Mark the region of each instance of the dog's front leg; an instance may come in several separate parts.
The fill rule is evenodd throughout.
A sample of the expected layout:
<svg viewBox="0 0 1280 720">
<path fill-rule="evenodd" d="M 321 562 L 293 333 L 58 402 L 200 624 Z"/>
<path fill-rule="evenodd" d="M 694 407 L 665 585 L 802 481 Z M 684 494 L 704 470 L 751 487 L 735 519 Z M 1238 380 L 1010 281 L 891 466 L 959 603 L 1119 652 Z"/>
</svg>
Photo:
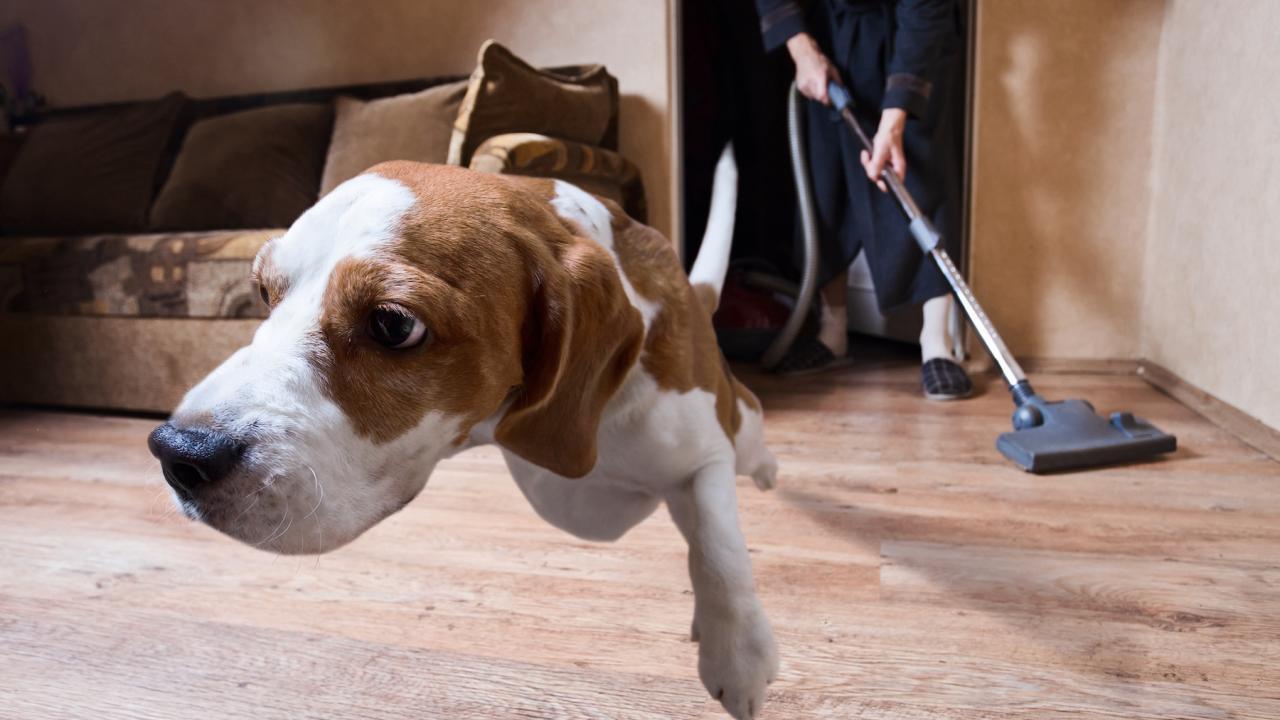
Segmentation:
<svg viewBox="0 0 1280 720">
<path fill-rule="evenodd" d="M 695 594 L 694 639 L 699 642 L 699 675 L 708 691 L 736 718 L 742 720 L 756 716 L 763 706 L 766 686 L 775 679 L 778 665 L 776 647 L 770 625 L 755 592 L 749 556 L 738 522 L 735 477 L 733 463 L 709 465 L 665 497 L 671 514 L 689 544 L 689 570 Z"/>
</svg>

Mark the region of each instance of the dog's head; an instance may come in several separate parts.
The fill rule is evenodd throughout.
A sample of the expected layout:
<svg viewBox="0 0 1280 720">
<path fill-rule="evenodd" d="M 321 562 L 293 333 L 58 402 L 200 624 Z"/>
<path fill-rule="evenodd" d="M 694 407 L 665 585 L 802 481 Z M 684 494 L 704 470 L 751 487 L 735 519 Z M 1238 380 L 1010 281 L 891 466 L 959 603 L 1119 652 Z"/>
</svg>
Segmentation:
<svg viewBox="0 0 1280 720">
<path fill-rule="evenodd" d="M 259 252 L 252 275 L 271 311 L 249 345 L 234 354 L 187 394 L 175 413 L 148 441 L 183 512 L 245 542 L 282 553 L 322 552 L 343 545 L 414 498 L 437 462 L 463 446 L 477 426 L 513 452 L 565 476 L 584 475 L 595 463 L 595 438 L 601 411 L 638 355 L 643 333 L 640 317 L 627 301 L 609 253 L 553 211 L 558 184 L 500 177 L 454 168 L 397 162 L 384 164 L 338 187 Z"/>
</svg>

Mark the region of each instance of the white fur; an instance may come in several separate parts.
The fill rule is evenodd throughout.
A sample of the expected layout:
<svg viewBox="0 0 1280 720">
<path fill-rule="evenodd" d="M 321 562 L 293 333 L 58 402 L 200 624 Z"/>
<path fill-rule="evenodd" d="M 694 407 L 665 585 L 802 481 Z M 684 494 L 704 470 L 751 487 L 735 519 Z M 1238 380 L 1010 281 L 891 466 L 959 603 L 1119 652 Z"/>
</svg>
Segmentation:
<svg viewBox="0 0 1280 720">
<path fill-rule="evenodd" d="M 731 142 L 723 150 L 715 169 L 708 221 L 696 260 L 689 274 L 690 282 L 695 285 L 708 285 L 714 289 L 716 298 L 720 296 L 727 271 L 735 224 L 738 172 Z"/>
</svg>

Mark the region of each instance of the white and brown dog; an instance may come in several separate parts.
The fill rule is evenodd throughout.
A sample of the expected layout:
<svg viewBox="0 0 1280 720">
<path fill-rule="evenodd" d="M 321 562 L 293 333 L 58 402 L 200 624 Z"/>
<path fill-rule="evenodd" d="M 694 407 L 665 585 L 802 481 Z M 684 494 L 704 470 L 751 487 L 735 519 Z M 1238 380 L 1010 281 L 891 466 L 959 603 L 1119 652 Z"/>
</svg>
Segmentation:
<svg viewBox="0 0 1280 720">
<path fill-rule="evenodd" d="M 717 170 L 711 222 L 690 281 L 668 241 L 653 229 L 630 220 L 617 206 L 560 181 L 490 175 L 452 167 L 396 162 L 382 164 L 336 188 L 260 251 L 252 271 L 271 312 L 252 340 L 188 393 L 175 413 L 148 440 L 184 513 L 244 542 L 281 553 L 323 552 L 341 546 L 415 498 L 439 460 L 480 444 L 498 443 L 517 483 L 541 518 L 581 538 L 614 541 L 664 502 L 687 542 L 695 602 L 693 637 L 700 642 L 699 674 L 708 691 L 737 719 L 758 714 L 778 666 L 773 635 L 754 588 L 747 548 L 738 525 L 735 475 L 750 475 L 763 490 L 773 485 L 777 463 L 762 442 L 762 417 L 757 399 L 733 378 L 716 345 L 710 318 L 723 281 L 733 223 L 736 171 L 728 149 Z"/>
</svg>

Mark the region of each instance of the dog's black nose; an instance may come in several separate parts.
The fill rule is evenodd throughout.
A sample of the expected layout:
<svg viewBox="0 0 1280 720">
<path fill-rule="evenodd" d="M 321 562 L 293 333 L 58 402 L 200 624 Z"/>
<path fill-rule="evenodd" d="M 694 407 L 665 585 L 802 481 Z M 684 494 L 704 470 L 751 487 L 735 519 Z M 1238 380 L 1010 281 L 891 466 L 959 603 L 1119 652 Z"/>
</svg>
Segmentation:
<svg viewBox="0 0 1280 720">
<path fill-rule="evenodd" d="M 244 445 L 224 434 L 213 430 L 198 428 L 180 429 L 167 422 L 155 428 L 148 438 L 148 446 L 152 454 L 160 460 L 165 479 L 182 498 L 191 499 L 205 487 L 226 478 L 238 463 L 243 453 Z"/>
</svg>

